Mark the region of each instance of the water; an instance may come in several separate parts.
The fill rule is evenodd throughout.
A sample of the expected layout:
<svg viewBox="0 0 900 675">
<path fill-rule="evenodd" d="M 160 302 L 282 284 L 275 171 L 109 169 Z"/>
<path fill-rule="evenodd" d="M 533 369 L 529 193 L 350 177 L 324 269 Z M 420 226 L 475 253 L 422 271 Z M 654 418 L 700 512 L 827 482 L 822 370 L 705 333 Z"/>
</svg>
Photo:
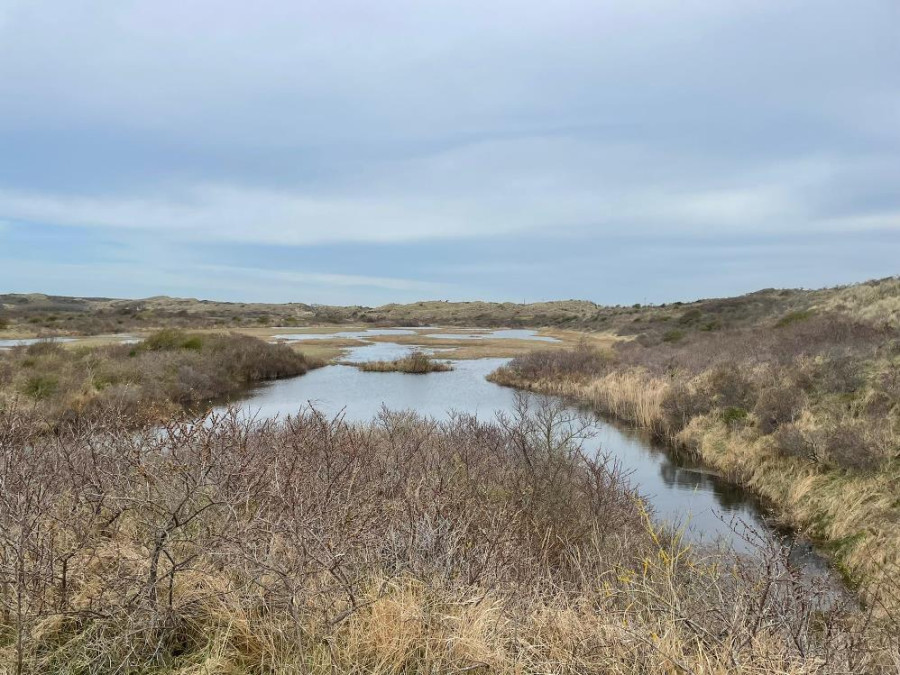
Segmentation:
<svg viewBox="0 0 900 675">
<path fill-rule="evenodd" d="M 522 329 L 500 329 L 500 330 L 459 333 L 443 333 L 427 334 L 425 337 L 437 339 L 451 339 L 472 340 L 495 339 L 512 339 L 532 341 L 553 342 L 560 342 L 559 339 L 547 336 L 538 335 L 536 330 Z"/>
<path fill-rule="evenodd" d="M 280 334 L 272 336 L 272 340 L 293 341 L 320 340 L 347 339 L 363 339 L 376 336 L 388 336 L 415 335 L 416 331 L 411 329 L 397 328 L 390 328 L 388 329 L 370 329 L 359 331 L 347 331 L 331 333 L 294 333 Z"/>
<path fill-rule="evenodd" d="M 455 370 L 418 375 L 390 372 L 364 372 L 350 365 L 332 365 L 312 371 L 301 377 L 263 384 L 238 404 L 245 414 L 260 417 L 284 417 L 310 405 L 330 416 L 342 414 L 349 421 L 369 422 L 384 406 L 393 410 L 412 410 L 424 416 L 446 421 L 455 411 L 473 414 L 484 420 L 514 413 L 516 391 L 487 381 L 484 377 L 508 360 L 487 358 L 452 362 Z M 703 467 L 675 458 L 640 433 L 593 417 L 595 436 L 585 442 L 586 450 L 606 452 L 616 460 L 651 506 L 658 520 L 680 525 L 693 542 L 728 543 L 739 551 L 749 549 L 748 544 L 734 532 L 733 523 L 738 520 L 764 532 L 772 532 L 759 506 L 746 492 Z M 350 350 L 345 357 L 349 361 L 382 360 L 401 357 L 416 347 L 386 343 L 374 343 Z M 825 563 L 806 546 L 798 549 L 798 561 L 817 572 L 825 568 Z"/>
<path fill-rule="evenodd" d="M 59 337 L 32 338 L 12 339 L 0 339 L 0 350 L 10 349 L 19 346 L 27 346 L 42 342 L 75 343 L 81 342 L 88 340 L 102 338 L 109 338 L 122 344 L 134 344 L 139 343 L 142 339 L 131 335 L 119 334 L 115 335 L 102 335 L 91 338 Z"/>
<path fill-rule="evenodd" d="M 272 336 L 272 340 L 293 341 L 346 339 L 365 340 L 370 337 L 383 336 L 397 336 L 416 335 L 420 331 L 428 329 L 434 329 L 437 327 L 399 327 L 397 328 L 369 329 L 358 331 L 346 331 L 330 333 L 285 333 Z M 538 335 L 537 330 L 523 329 L 501 329 L 497 330 L 483 329 L 470 329 L 466 332 L 452 333 L 435 333 L 424 335 L 424 337 L 438 339 L 478 340 L 489 339 L 510 339 L 549 342 L 561 342 L 556 338 Z"/>
<path fill-rule="evenodd" d="M 9 349 L 13 347 L 32 345 L 41 342 L 57 342 L 61 343 L 78 341 L 75 338 L 51 337 L 49 338 L 37 338 L 15 339 L 0 339 L 0 349 Z"/>
</svg>

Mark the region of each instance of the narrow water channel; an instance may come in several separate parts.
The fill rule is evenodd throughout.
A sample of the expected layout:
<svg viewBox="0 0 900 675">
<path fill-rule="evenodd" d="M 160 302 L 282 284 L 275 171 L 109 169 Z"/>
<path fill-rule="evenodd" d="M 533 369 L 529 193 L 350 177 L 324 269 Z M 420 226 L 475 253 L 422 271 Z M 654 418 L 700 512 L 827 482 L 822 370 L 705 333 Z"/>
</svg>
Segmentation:
<svg viewBox="0 0 900 675">
<path fill-rule="evenodd" d="M 452 371 L 415 375 L 393 372 L 364 372 L 350 365 L 329 365 L 296 378 L 264 384 L 234 404 L 246 414 L 258 417 L 285 417 L 309 405 L 328 415 L 343 414 L 348 421 L 368 422 L 384 407 L 393 410 L 410 410 L 439 420 L 446 419 L 454 412 L 470 413 L 488 421 L 499 414 L 514 414 L 516 391 L 487 381 L 486 376 L 509 359 L 484 358 L 454 361 Z M 645 435 L 593 416 L 594 435 L 585 442 L 585 449 L 605 452 L 615 459 L 651 506 L 658 520 L 680 525 L 692 542 L 730 545 L 738 551 L 746 550 L 749 545 L 735 531 L 735 525 L 745 523 L 770 536 L 781 536 L 766 521 L 760 505 L 745 491 L 704 468 L 676 458 Z M 377 342 L 351 349 L 343 359 L 349 362 L 394 359 L 407 354 L 413 347 L 391 343 Z M 827 563 L 807 545 L 797 541 L 794 560 L 810 574 L 827 571 Z"/>
</svg>

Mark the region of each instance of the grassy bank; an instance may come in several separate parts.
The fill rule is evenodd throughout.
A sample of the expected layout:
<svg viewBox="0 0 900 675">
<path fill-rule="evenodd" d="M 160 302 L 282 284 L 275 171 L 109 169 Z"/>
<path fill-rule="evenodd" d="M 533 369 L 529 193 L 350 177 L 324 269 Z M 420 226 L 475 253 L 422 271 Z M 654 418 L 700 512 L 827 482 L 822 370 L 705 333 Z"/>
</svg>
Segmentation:
<svg viewBox="0 0 900 675">
<path fill-rule="evenodd" d="M 442 425 L 405 414 L 385 413 L 370 425 L 355 426 L 311 412 L 280 422 L 251 423 L 228 415 L 125 432 L 117 415 L 65 428 L 55 438 L 39 432 L 22 410 L 0 412 L 0 672 L 17 673 L 571 673 L 888 673 L 900 662 L 895 627 L 843 605 L 824 606 L 814 587 L 802 582 L 778 546 L 747 560 L 695 551 L 649 525 L 640 501 L 611 462 L 580 453 L 563 410 L 551 407 L 528 411 L 523 406 L 515 419 L 489 425 L 462 415 Z"/>
<path fill-rule="evenodd" d="M 159 417 L 189 404 L 218 398 L 242 389 L 251 383 L 303 374 L 310 366 L 303 355 L 286 346 L 268 344 L 255 338 L 232 334 L 195 334 L 166 330 L 151 335 L 139 344 L 97 347 L 67 348 L 58 343 L 44 342 L 0 352 L 0 407 L 12 405 L 17 399 L 19 406 L 35 406 L 44 418 L 76 420 L 80 416 L 94 416 L 109 408 L 120 410 L 128 417 Z"/>
<path fill-rule="evenodd" d="M 356 364 L 359 369 L 366 372 L 400 372 L 410 374 L 424 374 L 432 372 L 444 372 L 452 370 L 452 366 L 448 363 L 441 361 L 437 361 L 420 351 L 416 351 L 407 356 L 391 361 L 377 361 L 363 362 Z"/>
<path fill-rule="evenodd" d="M 900 335 L 895 327 L 833 313 L 805 313 L 786 316 L 755 328 L 698 333 L 687 339 L 660 341 L 636 339 L 604 352 L 586 348 L 557 352 L 540 352 L 516 359 L 491 377 L 502 384 L 570 397 L 599 411 L 647 429 L 666 442 L 695 454 L 709 465 L 770 501 L 782 519 L 824 543 L 849 578 L 861 583 L 865 599 L 890 607 L 900 606 Z"/>
</svg>

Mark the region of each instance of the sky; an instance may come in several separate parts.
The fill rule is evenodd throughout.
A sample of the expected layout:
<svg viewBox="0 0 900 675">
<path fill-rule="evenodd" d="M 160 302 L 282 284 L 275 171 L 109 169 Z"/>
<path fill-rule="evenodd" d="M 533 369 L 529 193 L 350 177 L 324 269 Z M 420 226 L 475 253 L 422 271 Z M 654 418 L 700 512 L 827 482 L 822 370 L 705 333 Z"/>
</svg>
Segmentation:
<svg viewBox="0 0 900 675">
<path fill-rule="evenodd" d="M 0 0 L 0 291 L 115 297 L 167 295 L 225 300 L 375 305 L 428 299 L 530 301 L 578 298 L 609 304 L 648 303 L 732 295 L 769 287 L 822 287 L 900 274 L 900 4 L 895 0 L 561 0 L 552 3 L 529 0 L 254 0 Z"/>
</svg>

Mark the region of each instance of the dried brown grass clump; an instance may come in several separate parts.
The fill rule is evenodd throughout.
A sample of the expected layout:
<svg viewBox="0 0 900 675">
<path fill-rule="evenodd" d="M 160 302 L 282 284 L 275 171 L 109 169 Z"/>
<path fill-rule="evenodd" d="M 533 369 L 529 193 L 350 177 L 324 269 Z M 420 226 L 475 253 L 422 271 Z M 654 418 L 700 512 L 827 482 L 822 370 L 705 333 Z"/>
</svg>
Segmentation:
<svg viewBox="0 0 900 675">
<path fill-rule="evenodd" d="M 792 566 L 785 550 L 769 541 L 753 559 L 701 553 L 651 526 L 636 495 L 608 458 L 586 456 L 574 442 L 584 429 L 557 405 L 528 410 L 524 399 L 516 417 L 487 424 L 466 415 L 441 424 L 408 414 L 384 413 L 370 425 L 351 425 L 310 410 L 283 421 L 254 423 L 231 413 L 125 432 L 122 419 L 113 415 L 70 426 L 51 438 L 30 414 L 17 409 L 0 412 L 0 672 L 17 673 L 336 673 L 488 672 L 627 673 L 796 673 L 891 672 L 900 657 L 891 623 L 817 592 Z"/>
<path fill-rule="evenodd" d="M 367 372 L 400 372 L 410 374 L 424 374 L 434 372 L 444 372 L 452 370 L 452 365 L 443 361 L 435 360 L 421 351 L 414 351 L 408 356 L 391 361 L 373 361 L 354 364 L 361 370 Z"/>
</svg>

